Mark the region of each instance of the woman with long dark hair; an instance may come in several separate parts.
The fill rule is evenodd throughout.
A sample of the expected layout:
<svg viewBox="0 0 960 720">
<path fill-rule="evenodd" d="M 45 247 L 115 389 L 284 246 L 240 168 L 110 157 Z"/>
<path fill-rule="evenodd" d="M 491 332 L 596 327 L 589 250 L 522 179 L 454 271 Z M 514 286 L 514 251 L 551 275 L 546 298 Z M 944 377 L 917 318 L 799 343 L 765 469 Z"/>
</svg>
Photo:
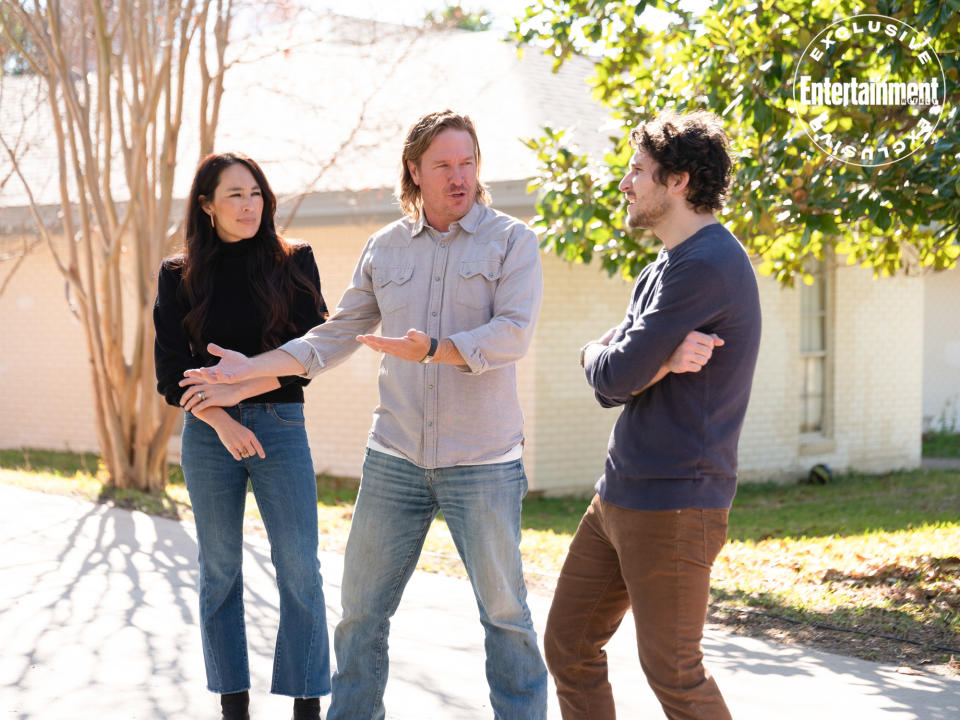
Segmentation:
<svg viewBox="0 0 960 720">
<path fill-rule="evenodd" d="M 294 720 L 319 719 L 319 697 L 330 692 L 330 669 L 325 607 L 319 564 L 316 482 L 304 425 L 302 387 L 309 381 L 299 377 L 263 378 L 244 383 L 212 385 L 183 377 L 184 370 L 217 362 L 206 350 L 209 342 L 255 354 L 274 348 L 323 322 L 327 313 L 311 248 L 279 237 L 274 226 L 276 199 L 258 163 L 236 152 L 208 155 L 197 168 L 187 205 L 185 250 L 162 263 L 154 312 L 156 332 L 155 359 L 159 391 L 170 404 L 186 409 L 181 448 L 181 460 L 197 526 L 200 573 L 200 621 L 208 688 L 221 696 L 222 720 L 249 719 L 249 676 L 242 596 L 242 526 L 247 485 L 249 480 L 268 535 L 280 596 L 280 621 L 276 644 L 271 692 L 294 697 Z"/>
</svg>

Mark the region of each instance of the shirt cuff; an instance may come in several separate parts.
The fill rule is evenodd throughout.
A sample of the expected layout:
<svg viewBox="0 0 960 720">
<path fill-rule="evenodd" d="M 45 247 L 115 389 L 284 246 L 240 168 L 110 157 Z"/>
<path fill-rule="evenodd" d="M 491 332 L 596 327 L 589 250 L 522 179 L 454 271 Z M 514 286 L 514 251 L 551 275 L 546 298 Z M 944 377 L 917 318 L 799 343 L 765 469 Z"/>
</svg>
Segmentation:
<svg viewBox="0 0 960 720">
<path fill-rule="evenodd" d="M 304 370 L 303 376 L 309 378 L 313 377 L 325 367 L 326 363 L 310 342 L 302 338 L 297 338 L 287 342 L 278 348 L 292 356 L 303 366 Z"/>
<path fill-rule="evenodd" d="M 476 340 L 471 333 L 464 331 L 465 332 L 456 333 L 448 337 L 457 349 L 467 365 L 465 366 L 455 366 L 463 372 L 473 374 L 479 374 L 488 369 L 488 364 Z"/>
<path fill-rule="evenodd" d="M 588 383 L 593 386 L 592 377 L 593 379 L 593 367 L 598 358 L 609 346 L 594 342 L 590 342 L 583 349 L 583 367 Z"/>
</svg>

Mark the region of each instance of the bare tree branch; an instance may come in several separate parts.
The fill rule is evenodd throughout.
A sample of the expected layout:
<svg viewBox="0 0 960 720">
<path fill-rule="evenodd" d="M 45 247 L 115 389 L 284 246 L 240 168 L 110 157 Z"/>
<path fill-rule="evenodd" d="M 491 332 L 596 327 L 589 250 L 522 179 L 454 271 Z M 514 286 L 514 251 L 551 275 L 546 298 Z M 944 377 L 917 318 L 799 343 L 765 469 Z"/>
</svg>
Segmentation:
<svg viewBox="0 0 960 720">
<path fill-rule="evenodd" d="M 314 192 L 322 179 L 331 168 L 335 166 L 346 150 L 355 146 L 356 137 L 365 127 L 369 105 L 374 100 L 384 87 L 390 84 L 398 69 L 409 56 L 419 40 L 423 37 L 426 31 L 421 29 L 412 34 L 402 51 L 390 67 L 389 71 L 380 77 L 380 81 L 363 100 L 360 111 L 352 128 L 333 153 L 328 156 L 319 166 L 317 172 L 311 181 L 301 191 L 291 198 L 293 204 L 280 228 L 285 229 L 290 227 L 305 198 L 310 194 Z"/>
</svg>

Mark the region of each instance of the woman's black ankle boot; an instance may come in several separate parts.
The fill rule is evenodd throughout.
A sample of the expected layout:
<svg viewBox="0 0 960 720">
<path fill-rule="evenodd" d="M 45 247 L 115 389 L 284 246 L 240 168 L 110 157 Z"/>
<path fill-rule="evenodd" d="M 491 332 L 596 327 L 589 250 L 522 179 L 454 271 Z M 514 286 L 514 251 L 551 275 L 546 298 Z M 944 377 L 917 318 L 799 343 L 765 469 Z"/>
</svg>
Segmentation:
<svg viewBox="0 0 960 720">
<path fill-rule="evenodd" d="M 295 698 L 294 703 L 293 720 L 320 720 L 320 703 L 319 698 Z"/>
<path fill-rule="evenodd" d="M 221 720 L 249 720 L 250 718 L 248 710 L 249 706 L 249 695 L 248 691 L 239 692 L 221 695 L 221 709 L 222 711 Z"/>
</svg>

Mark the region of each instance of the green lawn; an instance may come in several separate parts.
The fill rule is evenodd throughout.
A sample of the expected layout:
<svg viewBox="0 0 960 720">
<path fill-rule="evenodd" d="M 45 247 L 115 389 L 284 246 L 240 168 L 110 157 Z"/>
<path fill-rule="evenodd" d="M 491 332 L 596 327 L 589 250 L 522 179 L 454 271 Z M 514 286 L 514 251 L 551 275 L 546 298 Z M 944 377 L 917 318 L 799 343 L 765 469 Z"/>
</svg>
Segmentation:
<svg viewBox="0 0 960 720">
<path fill-rule="evenodd" d="M 922 434 L 922 453 L 924 457 L 941 458 L 960 458 L 960 433 L 941 431 L 933 431 Z"/>
<path fill-rule="evenodd" d="M 830 485 L 741 485 L 734 503 L 726 545 L 714 567 L 711 619 L 785 639 L 796 638 L 822 644 L 829 635 L 828 649 L 874 659 L 916 664 L 933 663 L 955 668 L 960 657 L 960 471 L 916 471 L 871 476 L 852 474 L 839 476 Z M 24 452 L 4 451 L 0 453 L 0 481 L 51 492 L 67 492 L 175 518 L 190 519 L 189 499 L 178 470 L 171 472 L 171 482 L 162 496 L 104 488 L 98 479 L 96 456 L 34 451 Z M 550 593 L 588 498 L 529 498 L 524 502 L 521 550 L 532 591 Z M 318 482 L 321 545 L 328 550 L 343 550 L 357 490 L 353 481 L 320 476 Z M 421 569 L 452 574 L 464 572 L 444 521 L 438 517 L 428 537 L 420 563 Z M 254 501 L 248 496 L 248 516 L 254 529 L 260 518 Z M 882 635 L 900 638 L 908 642 L 880 645 Z M 853 632 L 824 631 L 824 626 Z"/>
<path fill-rule="evenodd" d="M 819 537 L 837 535 L 851 536 L 871 532 L 892 532 L 941 523 L 956 523 L 960 518 L 960 473 L 940 471 L 913 471 L 871 476 L 856 474 L 843 475 L 828 485 L 793 485 L 743 484 L 738 490 L 731 515 L 729 537 L 741 541 L 759 541 L 769 537 L 782 538 Z"/>
</svg>

